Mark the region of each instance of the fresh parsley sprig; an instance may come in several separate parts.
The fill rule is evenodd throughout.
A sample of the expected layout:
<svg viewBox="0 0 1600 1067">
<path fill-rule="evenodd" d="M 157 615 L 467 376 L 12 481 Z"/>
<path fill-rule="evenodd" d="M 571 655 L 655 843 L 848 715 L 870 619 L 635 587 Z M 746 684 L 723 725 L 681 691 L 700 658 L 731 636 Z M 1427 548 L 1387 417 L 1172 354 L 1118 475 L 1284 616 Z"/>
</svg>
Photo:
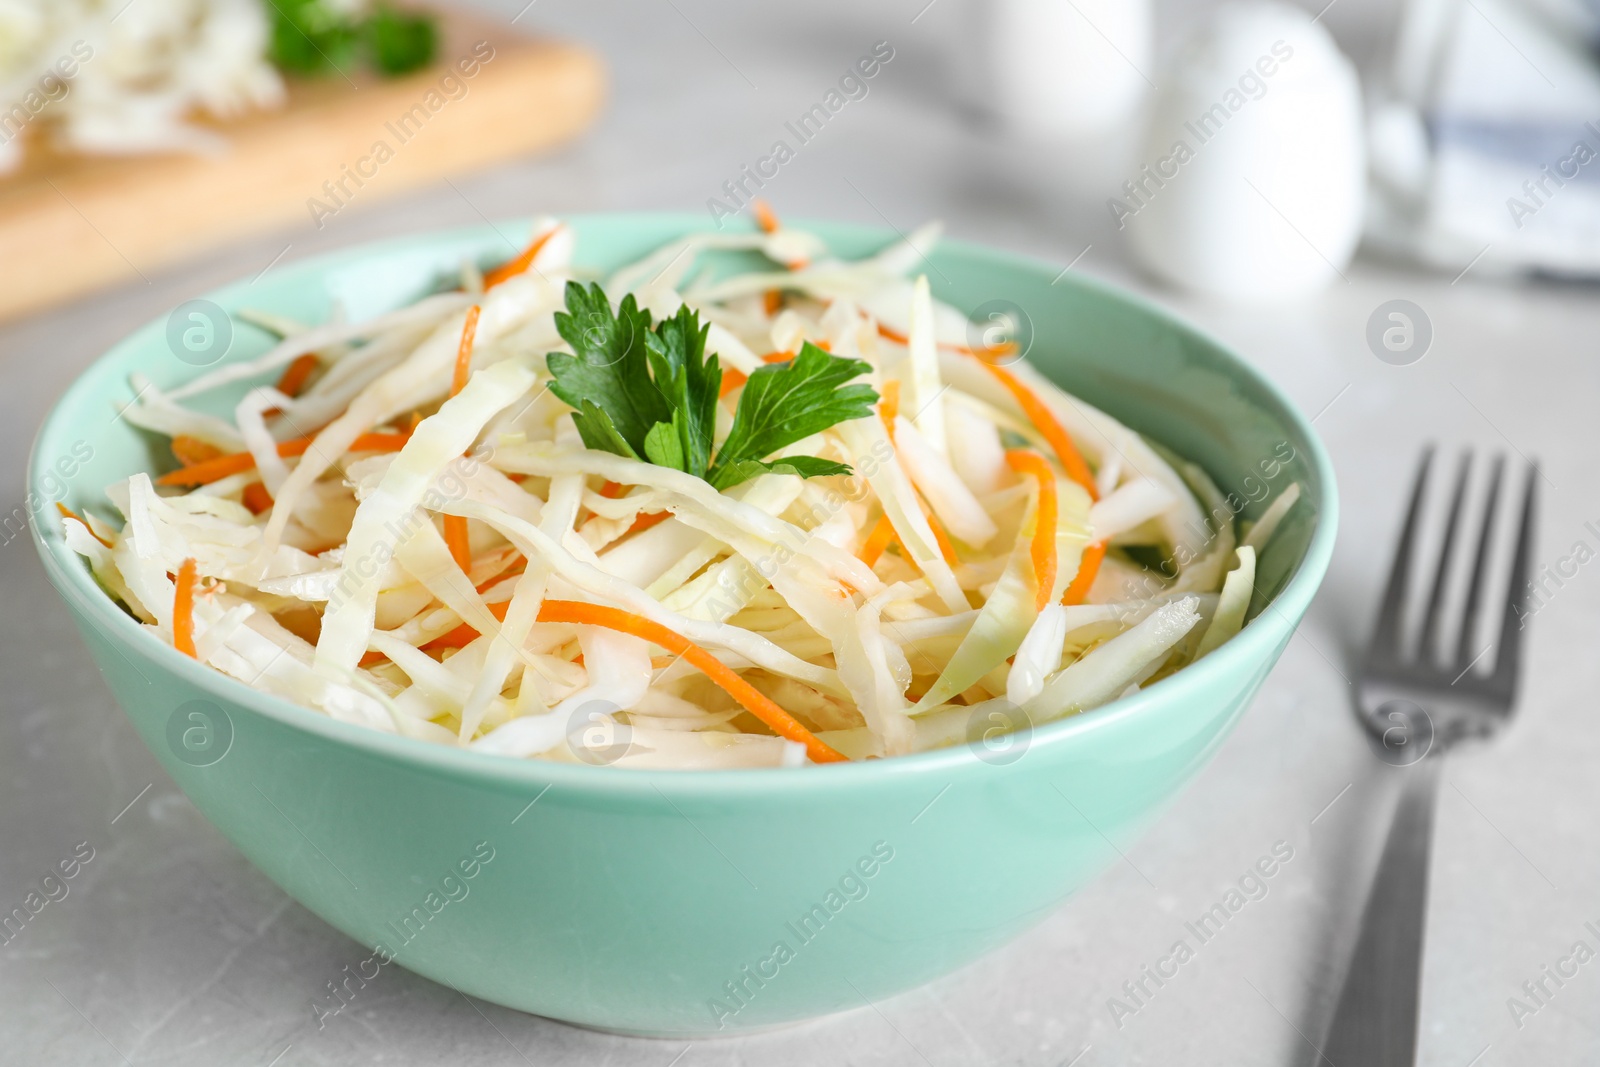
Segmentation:
<svg viewBox="0 0 1600 1067">
<path fill-rule="evenodd" d="M 572 415 L 585 446 L 691 473 L 721 491 L 763 473 L 793 474 L 804 478 L 852 473 L 849 465 L 806 455 L 769 460 L 768 456 L 843 421 L 871 416 L 879 395 L 867 384 L 846 384 L 870 370 L 866 362 L 834 356 L 807 342 L 791 361 L 758 367 L 743 386 L 728 437 L 714 450 L 715 417 L 722 376 L 717 356 L 704 354 L 710 327 L 701 325 L 698 313 L 686 307 L 659 323 L 628 294 L 616 313 L 599 285 L 568 282 L 565 313 L 555 314 L 557 330 L 573 351 L 547 356 L 554 394 L 577 410 Z"/>
<path fill-rule="evenodd" d="M 435 17 L 394 8 L 387 0 L 381 0 L 367 16 L 349 11 L 349 5 L 327 0 L 272 0 L 270 7 L 272 26 L 267 58 L 285 72 L 303 75 L 323 75 L 352 71 L 364 58 L 384 76 L 399 76 L 429 65 L 437 50 L 438 31 Z"/>
</svg>

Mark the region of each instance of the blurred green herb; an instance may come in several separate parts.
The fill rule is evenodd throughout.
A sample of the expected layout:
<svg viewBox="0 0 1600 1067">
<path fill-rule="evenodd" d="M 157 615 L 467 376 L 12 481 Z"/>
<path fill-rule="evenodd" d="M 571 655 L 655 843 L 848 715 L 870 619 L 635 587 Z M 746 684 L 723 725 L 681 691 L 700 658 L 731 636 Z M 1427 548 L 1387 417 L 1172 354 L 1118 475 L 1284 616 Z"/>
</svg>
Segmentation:
<svg viewBox="0 0 1600 1067">
<path fill-rule="evenodd" d="M 348 72 L 364 61 L 385 76 L 398 76 L 428 65 L 437 50 L 437 27 L 432 15 L 402 11 L 382 2 L 369 14 L 353 16 L 327 0 L 268 0 L 274 14 L 268 58 L 284 72 L 316 76 Z"/>
<path fill-rule="evenodd" d="M 434 19 L 428 15 L 402 12 L 381 4 L 366 25 L 366 33 L 374 66 L 383 74 L 391 76 L 403 74 L 428 65 L 434 57 L 437 44 L 437 33 Z"/>
</svg>

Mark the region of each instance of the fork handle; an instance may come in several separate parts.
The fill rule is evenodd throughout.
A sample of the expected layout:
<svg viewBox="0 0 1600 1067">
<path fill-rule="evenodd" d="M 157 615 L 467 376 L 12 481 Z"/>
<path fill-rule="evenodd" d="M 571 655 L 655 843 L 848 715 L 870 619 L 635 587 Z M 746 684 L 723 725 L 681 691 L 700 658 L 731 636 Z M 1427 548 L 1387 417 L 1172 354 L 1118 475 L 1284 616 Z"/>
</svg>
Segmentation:
<svg viewBox="0 0 1600 1067">
<path fill-rule="evenodd" d="M 1416 1056 L 1421 963 L 1427 900 L 1429 858 L 1440 758 L 1436 753 L 1403 770 L 1406 778 L 1361 921 L 1361 929 L 1326 1042 L 1325 1059 L 1342 1067 L 1413 1067 Z"/>
</svg>

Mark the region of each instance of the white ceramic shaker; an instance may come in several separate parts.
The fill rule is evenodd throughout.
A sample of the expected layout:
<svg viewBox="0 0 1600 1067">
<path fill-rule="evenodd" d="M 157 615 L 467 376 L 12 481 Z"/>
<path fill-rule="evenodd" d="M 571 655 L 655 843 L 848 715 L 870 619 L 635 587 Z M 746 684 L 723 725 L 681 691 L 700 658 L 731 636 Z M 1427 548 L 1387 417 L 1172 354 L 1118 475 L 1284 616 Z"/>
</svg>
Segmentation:
<svg viewBox="0 0 1600 1067">
<path fill-rule="evenodd" d="M 970 12 L 980 23 L 972 27 L 973 42 L 980 43 L 983 72 L 979 107 L 1015 133 L 1041 138 L 1075 139 L 1104 133 L 1130 118 L 1147 90 L 1151 48 L 1151 0 L 972 0 Z"/>
<path fill-rule="evenodd" d="M 1363 216 L 1365 173 L 1361 100 L 1356 71 L 1323 27 L 1300 9 L 1259 0 L 1225 6 L 1182 48 L 1174 63 L 1163 69 L 1137 169 L 1107 203 L 1107 210 L 1128 235 L 1135 258 L 1151 272 L 1186 289 L 1234 299 L 1263 299 L 1307 293 L 1340 278 L 1355 249 Z"/>
</svg>

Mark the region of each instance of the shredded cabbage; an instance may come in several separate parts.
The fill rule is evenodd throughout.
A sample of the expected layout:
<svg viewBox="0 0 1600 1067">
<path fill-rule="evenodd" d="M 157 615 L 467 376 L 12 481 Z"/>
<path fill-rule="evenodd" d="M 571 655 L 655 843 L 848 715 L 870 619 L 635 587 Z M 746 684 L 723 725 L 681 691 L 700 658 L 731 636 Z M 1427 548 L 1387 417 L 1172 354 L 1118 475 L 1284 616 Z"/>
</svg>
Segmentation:
<svg viewBox="0 0 1600 1067">
<path fill-rule="evenodd" d="M 1068 433 L 1093 472 L 1088 488 L 1069 479 L 1045 432 L 968 346 L 969 324 L 921 276 L 937 223 L 861 261 L 838 260 L 815 234 L 779 225 L 763 233 L 691 234 L 611 273 L 605 285 L 614 309 L 627 293 L 657 321 L 687 305 L 699 315 L 726 377 L 705 424 L 718 442 L 727 436 L 745 380 L 810 343 L 867 364 L 874 389 L 899 382 L 902 409 L 892 428 L 860 413 L 773 453 L 773 461 L 814 465 L 805 479 L 781 467 L 721 491 L 688 470 L 586 447 L 567 404 L 550 391 L 549 353 L 568 351 L 556 318 L 576 255 L 572 228 L 545 218 L 530 269 L 507 277 L 464 263 L 458 291 L 425 296 L 364 322 L 305 325 L 266 310 L 239 316 L 283 338 L 262 356 L 217 368 L 165 393 L 136 378 L 129 422 L 172 439 L 181 463 L 220 462 L 214 475 L 137 475 L 106 490 L 123 523 L 65 514 L 64 534 L 104 590 L 161 641 L 191 639 L 198 660 L 247 684 L 346 722 L 491 755 L 646 768 L 796 767 L 824 755 L 885 758 L 965 742 L 971 721 L 1010 706 L 1036 724 L 1101 705 L 1211 653 L 1247 625 L 1257 558 L 1302 493 L 1288 485 L 1241 537 L 1229 500 L 1202 471 L 1020 365 L 1009 369 Z M 1007 463 L 1014 446 L 1037 451 L 1056 471 L 1057 528 L 1038 532 L 1039 489 Z M 767 265 L 733 274 L 706 272 L 704 255 L 756 253 Z M 452 380 L 469 304 L 481 307 L 465 383 Z M 308 353 L 317 357 L 309 382 L 276 381 L 277 372 Z M 189 560 L 199 583 L 185 614 L 175 576 Z M 189 405 L 231 386 L 230 416 Z M 1091 543 L 1107 549 L 1097 571 L 1076 583 Z M 1054 581 L 1040 589 L 1042 558 L 1054 560 Z"/>
</svg>

